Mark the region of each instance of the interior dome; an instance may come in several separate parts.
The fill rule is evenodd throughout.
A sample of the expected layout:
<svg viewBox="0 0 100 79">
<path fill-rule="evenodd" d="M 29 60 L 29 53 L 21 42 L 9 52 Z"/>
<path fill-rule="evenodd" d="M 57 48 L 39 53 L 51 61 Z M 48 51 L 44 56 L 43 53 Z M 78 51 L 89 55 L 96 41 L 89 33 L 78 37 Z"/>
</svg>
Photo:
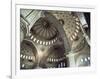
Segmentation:
<svg viewBox="0 0 100 79">
<path fill-rule="evenodd" d="M 49 54 L 50 52 L 49 57 L 49 58 L 58 59 L 65 57 L 64 52 L 65 54 L 64 46 L 63 45 L 59 46 L 60 45 L 55 45 L 49 49 Z"/>
<path fill-rule="evenodd" d="M 41 40 L 51 40 L 55 38 L 56 37 L 58 32 L 57 31 L 57 30 L 53 24 L 52 22 L 51 24 L 47 17 L 41 17 L 41 18 L 37 20 L 31 29 L 32 34 L 36 37 Z"/>
</svg>

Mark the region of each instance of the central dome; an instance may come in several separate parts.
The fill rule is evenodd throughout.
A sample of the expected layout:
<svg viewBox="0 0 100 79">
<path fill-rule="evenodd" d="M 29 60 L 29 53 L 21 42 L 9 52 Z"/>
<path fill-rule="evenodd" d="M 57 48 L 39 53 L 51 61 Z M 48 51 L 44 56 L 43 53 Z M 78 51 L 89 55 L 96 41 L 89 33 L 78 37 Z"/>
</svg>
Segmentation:
<svg viewBox="0 0 100 79">
<path fill-rule="evenodd" d="M 53 23 L 50 22 L 47 17 L 41 17 L 41 18 L 37 20 L 31 29 L 31 33 L 37 38 L 41 40 L 51 40 L 55 38 L 57 36 L 58 32 L 56 28 Z"/>
</svg>

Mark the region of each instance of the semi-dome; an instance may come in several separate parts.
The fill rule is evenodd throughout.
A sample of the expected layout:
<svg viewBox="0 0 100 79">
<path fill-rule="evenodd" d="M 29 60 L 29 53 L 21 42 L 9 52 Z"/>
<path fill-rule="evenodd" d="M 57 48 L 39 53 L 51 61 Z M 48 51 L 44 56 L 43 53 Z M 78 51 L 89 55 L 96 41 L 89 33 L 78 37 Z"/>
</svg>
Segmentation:
<svg viewBox="0 0 100 79">
<path fill-rule="evenodd" d="M 20 59 L 21 63 L 21 68 L 24 69 L 34 68 L 36 65 L 36 61 L 37 61 L 36 57 L 37 53 L 37 49 L 35 47 L 30 41 L 24 40 L 23 40 L 21 44 L 21 48 L 20 55 L 21 61 Z"/>
</svg>

